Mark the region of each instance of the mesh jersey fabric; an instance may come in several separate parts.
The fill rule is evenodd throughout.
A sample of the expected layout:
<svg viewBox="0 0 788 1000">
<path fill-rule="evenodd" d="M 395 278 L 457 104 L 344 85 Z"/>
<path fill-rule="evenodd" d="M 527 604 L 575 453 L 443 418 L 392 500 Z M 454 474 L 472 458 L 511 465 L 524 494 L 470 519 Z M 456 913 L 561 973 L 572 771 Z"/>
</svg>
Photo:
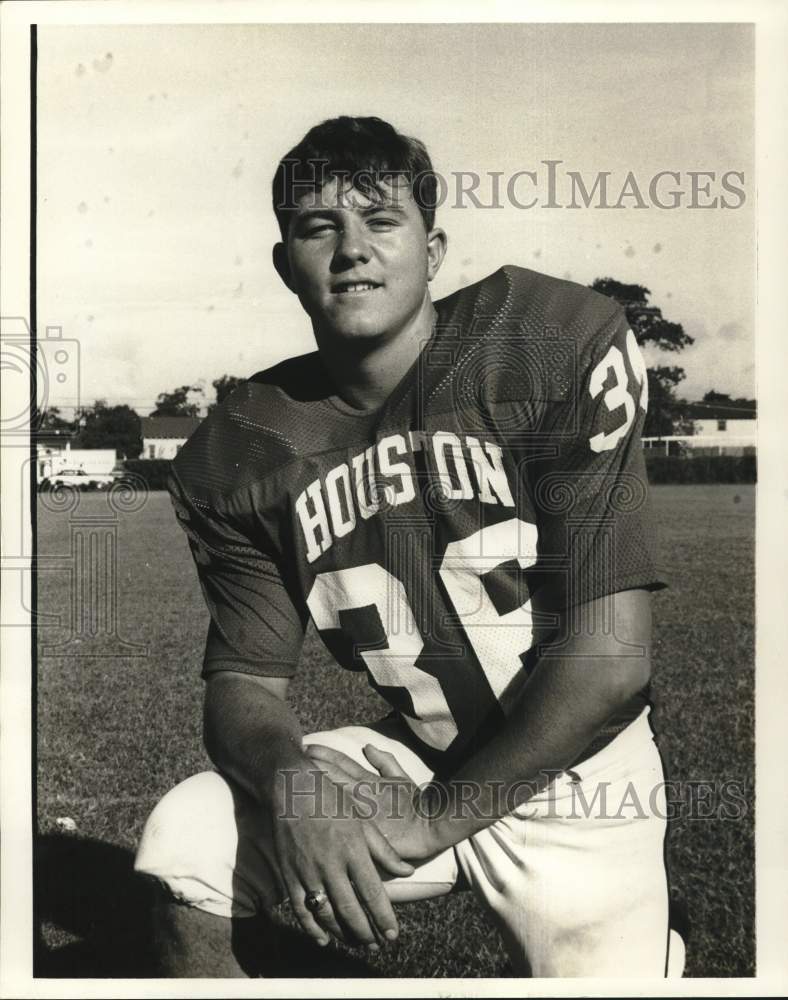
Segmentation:
<svg viewBox="0 0 788 1000">
<path fill-rule="evenodd" d="M 225 669 L 288 677 L 295 671 L 309 616 L 340 666 L 365 672 L 370 683 L 408 723 L 416 745 L 437 772 L 471 751 L 503 722 L 507 705 L 536 661 L 529 601 L 553 612 L 631 587 L 659 588 L 662 584 L 651 552 L 646 472 L 640 441 L 647 391 L 645 369 L 623 311 L 615 302 L 580 285 L 509 265 L 436 304 L 437 322 L 416 361 L 379 410 L 354 411 L 338 397 L 317 353 L 288 360 L 254 376 L 230 395 L 202 424 L 173 462 L 169 485 L 178 518 L 188 534 L 211 619 L 202 673 Z M 604 740 L 641 712 L 645 692 L 608 723 Z"/>
</svg>

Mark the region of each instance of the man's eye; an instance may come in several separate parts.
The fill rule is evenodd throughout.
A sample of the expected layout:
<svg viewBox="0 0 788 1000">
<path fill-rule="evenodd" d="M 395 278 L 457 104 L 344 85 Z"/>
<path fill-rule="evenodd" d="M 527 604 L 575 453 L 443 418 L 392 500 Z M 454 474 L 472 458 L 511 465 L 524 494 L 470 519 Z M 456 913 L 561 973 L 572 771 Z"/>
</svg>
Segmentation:
<svg viewBox="0 0 788 1000">
<path fill-rule="evenodd" d="M 325 233 L 335 230 L 335 225 L 328 223 L 321 223 L 321 224 L 310 226 L 303 231 L 303 236 L 307 238 L 324 235 Z"/>
<path fill-rule="evenodd" d="M 398 224 L 395 219 L 376 217 L 371 220 L 370 223 L 371 228 L 379 230 L 389 230 Z"/>
</svg>

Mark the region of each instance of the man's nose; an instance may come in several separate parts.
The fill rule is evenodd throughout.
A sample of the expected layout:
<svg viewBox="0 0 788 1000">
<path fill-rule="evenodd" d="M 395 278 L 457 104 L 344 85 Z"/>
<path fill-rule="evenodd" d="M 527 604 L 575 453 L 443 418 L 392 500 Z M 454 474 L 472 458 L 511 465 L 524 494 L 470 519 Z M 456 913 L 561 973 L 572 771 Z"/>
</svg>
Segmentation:
<svg viewBox="0 0 788 1000">
<path fill-rule="evenodd" d="M 371 251 L 363 227 L 357 224 L 350 224 L 341 228 L 332 263 L 335 269 L 342 269 L 359 262 L 364 263 L 370 259 Z"/>
</svg>

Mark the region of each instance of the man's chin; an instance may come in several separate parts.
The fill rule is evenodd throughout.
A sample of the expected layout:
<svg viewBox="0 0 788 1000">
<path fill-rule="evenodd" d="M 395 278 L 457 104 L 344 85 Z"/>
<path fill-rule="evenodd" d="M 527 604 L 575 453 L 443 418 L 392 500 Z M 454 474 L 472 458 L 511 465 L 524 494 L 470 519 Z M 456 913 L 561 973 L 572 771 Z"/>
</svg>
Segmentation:
<svg viewBox="0 0 788 1000">
<path fill-rule="evenodd" d="M 373 342 L 384 337 L 384 332 L 380 324 L 372 321 L 345 323 L 334 326 L 331 332 L 332 339 L 349 344 L 353 342 Z"/>
</svg>

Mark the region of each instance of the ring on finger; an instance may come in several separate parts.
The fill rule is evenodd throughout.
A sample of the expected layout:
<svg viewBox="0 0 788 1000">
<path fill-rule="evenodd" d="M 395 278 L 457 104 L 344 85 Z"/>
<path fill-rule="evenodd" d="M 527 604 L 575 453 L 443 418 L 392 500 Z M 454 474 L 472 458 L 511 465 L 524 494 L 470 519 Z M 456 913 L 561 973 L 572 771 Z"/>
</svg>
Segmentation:
<svg viewBox="0 0 788 1000">
<path fill-rule="evenodd" d="M 324 909 L 328 902 L 328 897 L 326 893 L 320 889 L 316 891 L 308 891 L 304 899 L 304 904 L 307 910 L 314 915 Z"/>
</svg>

